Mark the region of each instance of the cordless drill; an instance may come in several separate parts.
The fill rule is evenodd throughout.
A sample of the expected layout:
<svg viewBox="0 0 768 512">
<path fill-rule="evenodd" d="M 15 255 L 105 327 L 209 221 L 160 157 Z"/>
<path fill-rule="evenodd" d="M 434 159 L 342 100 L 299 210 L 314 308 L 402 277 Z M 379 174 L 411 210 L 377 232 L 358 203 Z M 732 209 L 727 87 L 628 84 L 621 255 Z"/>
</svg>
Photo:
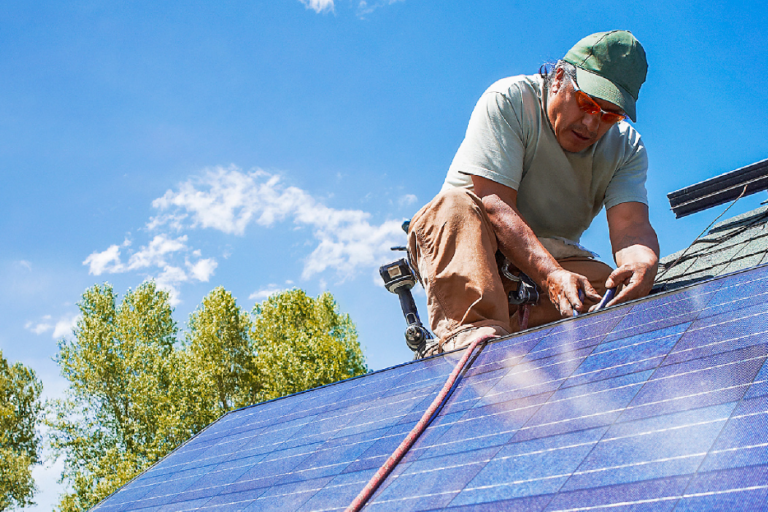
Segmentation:
<svg viewBox="0 0 768 512">
<path fill-rule="evenodd" d="M 433 339 L 432 335 L 421 323 L 411 290 L 416 283 L 416 279 L 406 259 L 400 259 L 392 263 L 380 267 L 379 272 L 388 291 L 398 295 L 402 311 L 407 324 L 405 335 L 407 346 L 418 355 L 423 353 L 429 339 Z"/>
</svg>

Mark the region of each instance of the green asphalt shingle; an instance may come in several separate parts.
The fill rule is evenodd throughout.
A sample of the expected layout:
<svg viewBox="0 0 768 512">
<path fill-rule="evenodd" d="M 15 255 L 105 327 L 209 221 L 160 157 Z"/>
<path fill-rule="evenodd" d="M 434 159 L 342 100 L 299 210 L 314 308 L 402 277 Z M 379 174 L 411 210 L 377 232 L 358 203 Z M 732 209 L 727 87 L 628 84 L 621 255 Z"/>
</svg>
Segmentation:
<svg viewBox="0 0 768 512">
<path fill-rule="evenodd" d="M 687 249 L 672 254 L 661 259 L 655 290 L 662 291 L 675 289 L 699 281 L 753 267 L 768 262 L 768 206 L 764 206 L 721 222 L 714 226 L 708 233 L 697 240 Z"/>
</svg>

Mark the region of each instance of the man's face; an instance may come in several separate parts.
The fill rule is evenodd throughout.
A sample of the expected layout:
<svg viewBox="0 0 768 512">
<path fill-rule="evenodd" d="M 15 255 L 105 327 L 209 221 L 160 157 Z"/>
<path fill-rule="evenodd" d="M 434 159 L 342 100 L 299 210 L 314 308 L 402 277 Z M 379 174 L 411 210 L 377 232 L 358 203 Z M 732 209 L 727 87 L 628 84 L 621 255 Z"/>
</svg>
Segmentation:
<svg viewBox="0 0 768 512">
<path fill-rule="evenodd" d="M 594 115 L 582 111 L 577 102 L 571 81 L 565 75 L 563 69 L 558 69 L 550 90 L 547 112 L 558 142 L 565 151 L 572 152 L 581 152 L 595 143 L 615 124 L 603 121 L 599 113 Z M 621 109 L 613 103 L 596 98 L 592 98 L 604 111 L 622 113 Z"/>
</svg>

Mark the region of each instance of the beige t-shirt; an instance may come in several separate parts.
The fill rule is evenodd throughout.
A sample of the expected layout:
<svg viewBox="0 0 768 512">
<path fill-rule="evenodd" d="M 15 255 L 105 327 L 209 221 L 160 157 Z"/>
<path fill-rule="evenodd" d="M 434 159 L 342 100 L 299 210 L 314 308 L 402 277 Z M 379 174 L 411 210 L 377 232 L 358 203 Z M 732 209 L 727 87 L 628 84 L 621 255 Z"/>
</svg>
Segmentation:
<svg viewBox="0 0 768 512">
<path fill-rule="evenodd" d="M 543 91 L 543 79 L 538 75 L 505 78 L 495 83 L 483 94 L 473 111 L 465 137 L 449 169 L 443 188 L 456 187 L 472 188 L 471 174 L 480 176 L 517 190 L 517 207 L 538 238 L 562 238 L 576 243 L 603 206 L 608 208 L 624 202 L 639 202 L 647 204 L 645 184 L 648 162 L 645 148 L 637 131 L 624 121 L 615 125 L 595 144 L 580 153 L 565 152 L 559 144 L 546 114 L 546 95 Z"/>
</svg>

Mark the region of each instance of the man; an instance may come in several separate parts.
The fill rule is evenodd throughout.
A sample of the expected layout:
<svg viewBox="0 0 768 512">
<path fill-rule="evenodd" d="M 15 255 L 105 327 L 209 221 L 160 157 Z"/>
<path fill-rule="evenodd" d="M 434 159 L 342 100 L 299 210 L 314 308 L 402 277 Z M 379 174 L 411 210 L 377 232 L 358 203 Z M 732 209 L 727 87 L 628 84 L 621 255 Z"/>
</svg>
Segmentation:
<svg viewBox="0 0 768 512">
<path fill-rule="evenodd" d="M 620 287 L 610 306 L 649 294 L 657 269 L 659 251 L 657 237 L 649 221 L 645 183 L 648 157 L 639 135 L 624 119 L 636 120 L 636 100 L 648 69 L 644 49 L 629 31 L 597 33 L 580 40 L 551 70 L 544 67 L 539 75 L 510 77 L 493 84 L 481 97 L 472 114 L 466 135 L 450 167 L 442 192 L 414 216 L 409 227 L 409 258 L 427 292 L 430 325 L 440 342 L 427 354 L 463 347 L 482 334 L 503 335 L 556 320 L 594 307 L 608 288 Z M 577 243 L 601 208 L 606 207 L 610 238 L 617 268 L 613 270 Z M 528 311 L 508 304 L 507 293 L 518 285 L 506 276 L 527 275 L 542 291 L 540 301 Z"/>
</svg>

